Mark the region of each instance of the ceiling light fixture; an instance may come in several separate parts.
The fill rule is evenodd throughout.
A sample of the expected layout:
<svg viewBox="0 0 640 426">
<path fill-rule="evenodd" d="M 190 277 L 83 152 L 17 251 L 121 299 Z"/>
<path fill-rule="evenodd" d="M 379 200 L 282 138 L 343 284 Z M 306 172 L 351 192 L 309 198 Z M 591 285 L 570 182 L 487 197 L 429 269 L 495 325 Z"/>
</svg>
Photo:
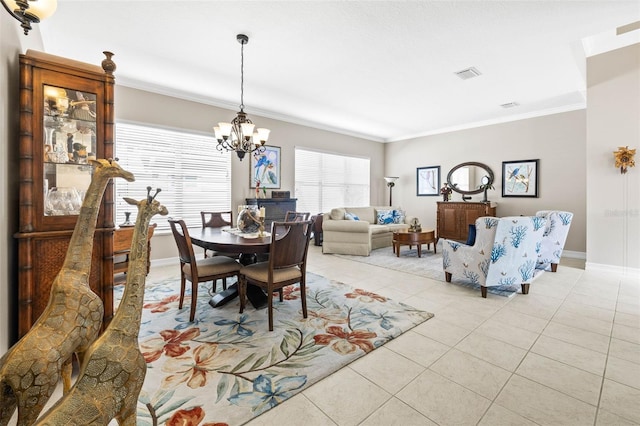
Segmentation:
<svg viewBox="0 0 640 426">
<path fill-rule="evenodd" d="M 57 6 L 57 0 L 0 0 L 0 1 L 9 14 L 21 23 L 25 36 L 32 28 L 32 23 L 38 23 L 52 15 L 55 11 Z"/>
<path fill-rule="evenodd" d="M 265 152 L 264 146 L 269 136 L 270 130 L 265 128 L 258 128 L 254 134 L 255 125 L 248 119 L 244 110 L 243 92 L 244 74 L 244 54 L 243 56 L 244 45 L 248 43 L 249 37 L 243 34 L 239 34 L 235 37 L 241 45 L 241 95 L 240 110 L 235 118 L 230 123 L 220 122 L 214 129 L 214 133 L 218 143 L 216 147 L 219 151 L 235 151 L 239 159 L 242 160 L 246 153 L 256 152 Z"/>
</svg>

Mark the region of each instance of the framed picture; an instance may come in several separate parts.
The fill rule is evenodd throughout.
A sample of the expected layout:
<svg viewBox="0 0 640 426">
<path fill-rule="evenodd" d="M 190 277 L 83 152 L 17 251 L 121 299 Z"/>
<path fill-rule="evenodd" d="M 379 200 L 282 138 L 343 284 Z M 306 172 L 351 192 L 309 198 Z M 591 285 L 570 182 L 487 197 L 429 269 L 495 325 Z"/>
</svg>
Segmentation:
<svg viewBox="0 0 640 426">
<path fill-rule="evenodd" d="M 508 161 L 502 162 L 502 197 L 538 197 L 538 159 L 534 160 Z"/>
<path fill-rule="evenodd" d="M 272 188 L 277 189 L 281 187 L 280 169 L 281 155 L 281 147 L 265 146 L 265 152 L 255 152 L 251 153 L 250 172 L 250 188 L 256 188 L 259 182 L 259 188 L 267 189 Z"/>
<path fill-rule="evenodd" d="M 431 166 L 429 167 L 423 167 L 417 168 L 417 196 L 438 196 L 440 188 L 440 166 Z"/>
</svg>

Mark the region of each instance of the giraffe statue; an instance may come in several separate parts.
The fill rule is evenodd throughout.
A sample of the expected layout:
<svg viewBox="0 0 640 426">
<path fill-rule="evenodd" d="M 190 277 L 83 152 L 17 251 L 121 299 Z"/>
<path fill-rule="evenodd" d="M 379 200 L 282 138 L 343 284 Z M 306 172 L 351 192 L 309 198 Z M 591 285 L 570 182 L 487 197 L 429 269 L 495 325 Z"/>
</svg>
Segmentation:
<svg viewBox="0 0 640 426">
<path fill-rule="evenodd" d="M 155 214 L 168 215 L 168 210 L 155 199 L 160 189 L 151 197 L 151 187 L 147 187 L 147 198 L 138 202 L 129 198 L 124 198 L 129 204 L 138 206 L 138 214 L 132 239 L 132 245 L 124 293 L 116 313 L 105 331 L 87 350 L 78 378 L 71 390 L 46 412 L 38 421 L 37 425 L 56 426 L 66 424 L 89 425 L 107 425 L 114 417 L 120 425 L 136 425 L 136 408 L 138 396 L 143 384 L 146 372 L 146 363 L 140 351 L 138 339 L 144 295 L 148 259 L 147 240 L 150 220 Z"/>
<path fill-rule="evenodd" d="M 33 326 L 0 360 L 0 426 L 7 425 L 17 406 L 18 412 L 17 426 L 24 426 L 33 424 L 54 391 L 62 375 L 64 390 L 68 391 L 71 385 L 72 356 L 75 352 L 80 361 L 82 354 L 97 337 L 101 328 L 104 310 L 102 301 L 90 288 L 89 279 L 95 228 L 103 194 L 110 179 L 120 177 L 128 181 L 135 181 L 134 175 L 120 167 L 115 160 L 92 160 L 93 175 L 80 211 L 61 270 L 53 280 L 48 304 Z"/>
</svg>

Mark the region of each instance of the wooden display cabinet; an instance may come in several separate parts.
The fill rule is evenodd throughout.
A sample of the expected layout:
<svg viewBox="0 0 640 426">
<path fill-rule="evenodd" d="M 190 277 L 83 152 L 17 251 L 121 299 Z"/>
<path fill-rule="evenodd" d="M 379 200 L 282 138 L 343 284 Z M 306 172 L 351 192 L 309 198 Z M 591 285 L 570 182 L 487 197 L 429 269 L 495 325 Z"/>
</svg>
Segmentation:
<svg viewBox="0 0 640 426">
<path fill-rule="evenodd" d="M 18 337 L 24 336 L 47 306 L 52 282 L 61 269 L 86 189 L 91 181 L 92 166 L 88 164 L 89 159 L 113 157 L 114 119 L 114 79 L 112 72 L 115 67 L 108 52 L 102 67 L 30 50 L 20 57 L 19 219 L 19 229 L 16 235 L 19 251 L 18 300 L 19 306 Z M 92 289 L 104 302 L 106 325 L 113 315 L 113 183 L 110 182 L 104 194 L 96 226 L 89 283 Z"/>
<path fill-rule="evenodd" d="M 463 242 L 467 241 L 469 225 L 474 224 L 477 218 L 484 216 L 496 216 L 496 207 L 490 203 L 480 202 L 437 202 L 437 239 L 444 238 Z"/>
</svg>

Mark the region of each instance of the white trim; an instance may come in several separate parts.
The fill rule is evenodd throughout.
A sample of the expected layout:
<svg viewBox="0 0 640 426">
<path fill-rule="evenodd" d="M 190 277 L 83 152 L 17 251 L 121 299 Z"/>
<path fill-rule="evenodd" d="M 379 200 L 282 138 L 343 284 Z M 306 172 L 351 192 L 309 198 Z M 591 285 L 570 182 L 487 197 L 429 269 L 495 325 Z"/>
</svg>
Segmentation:
<svg viewBox="0 0 640 426">
<path fill-rule="evenodd" d="M 175 265 L 178 266 L 180 263 L 179 257 L 173 257 L 169 258 L 155 259 L 151 260 L 151 267 L 159 267 Z"/>
<path fill-rule="evenodd" d="M 562 255 L 564 257 L 576 259 L 586 260 L 586 252 L 571 251 L 567 250 L 563 250 Z"/>
<path fill-rule="evenodd" d="M 591 262 L 585 262 L 585 270 L 611 273 L 620 274 L 626 276 L 632 277 L 636 277 L 640 278 L 640 268 L 633 268 L 614 265 L 603 264 L 599 264 Z"/>
<path fill-rule="evenodd" d="M 395 142 L 427 136 L 452 132 L 462 130 L 482 127 L 492 125 L 522 120 L 572 111 L 586 109 L 586 101 L 578 103 L 555 108 L 551 108 L 543 110 L 532 111 L 532 112 L 509 116 L 462 124 L 411 135 L 405 135 L 391 138 L 387 138 L 384 142 Z"/>
</svg>

